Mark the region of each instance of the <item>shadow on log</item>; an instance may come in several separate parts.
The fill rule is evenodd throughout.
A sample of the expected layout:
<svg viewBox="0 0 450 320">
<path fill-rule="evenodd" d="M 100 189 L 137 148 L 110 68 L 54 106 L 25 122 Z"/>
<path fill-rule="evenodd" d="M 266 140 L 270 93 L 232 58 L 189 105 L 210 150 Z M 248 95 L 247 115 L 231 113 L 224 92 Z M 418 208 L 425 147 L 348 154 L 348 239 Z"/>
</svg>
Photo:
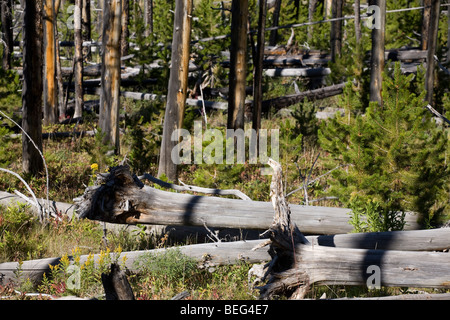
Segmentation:
<svg viewBox="0 0 450 320">
<path fill-rule="evenodd" d="M 134 175 L 130 173 L 129 166 L 118 166 L 110 169 L 110 173 L 97 175 L 96 185 L 87 188 L 82 196 L 73 200 L 79 217 L 115 223 L 130 224 L 150 224 L 165 225 L 202 226 L 206 225 L 211 228 L 229 228 L 266 230 L 271 224 L 273 219 L 273 209 L 270 202 L 250 201 L 167 192 L 146 186 Z M 353 228 L 349 223 L 349 209 L 313 206 L 292 205 L 292 219 L 302 230 L 306 234 L 339 234 L 351 232 Z M 405 218 L 407 224 L 406 229 L 419 229 L 413 214 L 407 214 Z"/>
</svg>

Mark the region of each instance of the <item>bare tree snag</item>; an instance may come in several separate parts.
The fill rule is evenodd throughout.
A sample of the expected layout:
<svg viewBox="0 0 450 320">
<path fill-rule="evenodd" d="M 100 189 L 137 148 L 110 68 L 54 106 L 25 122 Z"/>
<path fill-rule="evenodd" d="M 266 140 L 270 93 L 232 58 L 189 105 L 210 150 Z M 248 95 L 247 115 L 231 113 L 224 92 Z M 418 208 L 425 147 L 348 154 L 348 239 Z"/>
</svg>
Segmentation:
<svg viewBox="0 0 450 320">
<path fill-rule="evenodd" d="M 122 0 L 122 24 L 121 45 L 121 56 L 123 57 L 128 55 L 129 45 L 128 41 L 129 33 L 128 25 L 129 23 L 129 0 Z"/>
<path fill-rule="evenodd" d="M 266 284 L 260 288 L 260 298 L 267 299 L 277 295 L 284 295 L 291 299 L 302 299 L 307 293 L 312 284 L 355 285 L 371 285 L 369 277 L 375 272 L 380 286 L 395 286 L 437 288 L 450 288 L 450 275 L 448 266 L 450 262 L 450 254 L 437 252 L 414 252 L 400 251 L 336 248 L 315 245 L 307 240 L 290 220 L 290 211 L 284 196 L 281 178 L 282 167 L 277 163 L 269 160 L 269 164 L 274 168 L 274 175 L 272 176 L 271 195 L 275 213 L 272 225 L 268 231 L 271 242 L 269 250 L 272 260 L 268 265 L 267 274 L 270 278 Z"/>
<path fill-rule="evenodd" d="M 434 57 L 436 50 L 439 25 L 440 0 L 434 0 L 431 5 L 430 22 L 428 32 L 427 62 L 427 66 L 425 78 L 425 82 L 426 100 L 429 104 L 433 105 L 433 94 L 435 75 L 435 67 L 436 65 Z"/>
<path fill-rule="evenodd" d="M 3 56 L 2 65 L 4 70 L 8 70 L 12 68 L 12 57 L 14 44 L 13 41 L 13 32 L 12 25 L 13 27 L 12 21 L 13 23 L 12 14 L 12 0 L 3 0 L 1 3 L 1 14 L 2 34 L 2 38 L 4 42 L 3 51 Z"/>
<path fill-rule="evenodd" d="M 42 74 L 42 34 L 43 30 L 41 16 L 42 4 L 42 0 L 24 0 L 24 17 L 22 34 L 23 36 L 23 77 L 22 100 L 22 127 L 28 134 L 40 150 L 42 150 L 42 93 L 43 89 Z M 43 161 L 38 151 L 28 138 L 23 132 L 22 137 L 22 158 L 23 170 L 34 175 L 39 175 L 44 171 Z"/>
<path fill-rule="evenodd" d="M 82 196 L 74 200 L 80 218 L 85 218 L 113 223 L 132 224 L 146 224 L 192 226 L 203 226 L 205 222 L 209 228 L 227 228 L 254 229 L 265 230 L 270 226 L 273 219 L 273 209 L 270 202 L 252 201 L 247 201 L 169 192 L 145 186 L 137 177 L 131 174 L 128 167 L 121 166 L 110 169 L 110 173 L 98 175 L 96 185 L 87 188 Z M 306 234 L 330 234 L 347 233 L 352 231 L 352 227 L 349 223 L 349 209 L 309 206 L 291 205 L 293 221 L 299 225 Z M 419 228 L 414 215 L 407 214 L 405 218 L 407 225 L 405 229 L 411 230 Z"/>
<path fill-rule="evenodd" d="M 153 0 L 144 0 L 144 24 L 146 28 L 145 29 L 145 35 L 148 36 L 152 34 L 153 34 Z"/>
<path fill-rule="evenodd" d="M 278 27 L 279 23 L 279 19 L 281 8 L 281 0 L 275 0 L 274 3 L 274 10 L 272 20 L 272 27 Z M 278 38 L 278 33 L 277 29 L 273 29 L 275 30 L 271 30 L 269 38 L 269 46 L 276 46 Z"/>
<path fill-rule="evenodd" d="M 83 2 L 89 0 L 75 0 L 74 21 L 74 35 L 75 43 L 74 66 L 75 94 L 75 111 L 73 117 L 76 118 L 82 118 L 83 104 L 83 54 L 82 41 L 83 43 L 82 34 L 82 14 Z"/>
<path fill-rule="evenodd" d="M 331 24 L 330 36 L 331 44 L 331 61 L 336 61 L 336 58 L 341 55 L 342 43 L 342 20 L 338 20 L 336 21 L 332 21 Z M 341 18 L 342 16 L 343 4 L 343 0 L 336 0 L 332 1 L 332 5 L 331 9 L 332 13 L 332 18 Z"/>
<path fill-rule="evenodd" d="M 122 7 L 121 0 L 104 0 L 103 5 L 103 24 L 102 47 L 103 47 L 102 62 L 101 94 L 100 99 L 99 126 L 104 135 L 104 143 L 109 144 L 113 147 L 116 154 L 120 154 L 119 127 L 120 91 L 121 66 L 120 57 L 121 11 Z"/>
<path fill-rule="evenodd" d="M 163 135 L 159 162 L 158 177 L 164 174 L 172 181 L 177 181 L 177 164 L 174 163 L 171 156 L 174 149 L 178 143 L 178 139 L 172 139 L 172 135 L 177 129 L 181 129 L 184 117 L 187 91 L 188 74 L 189 70 L 190 42 L 191 26 L 192 0 L 177 0 L 176 3 L 172 46 L 171 65 L 169 80 L 167 100 L 164 121 Z"/>
<path fill-rule="evenodd" d="M 91 0 L 83 0 L 82 3 L 82 13 L 81 11 L 82 18 L 81 23 L 82 21 L 82 37 L 83 41 L 91 41 Z M 90 58 L 91 54 L 91 47 L 89 46 L 83 46 L 83 58 L 86 59 Z"/>
<path fill-rule="evenodd" d="M 260 0 L 259 3 L 258 24 L 257 39 L 256 54 L 254 58 L 254 69 L 253 92 L 254 99 L 253 102 L 253 115 L 252 128 L 256 131 L 257 137 L 257 141 L 259 141 L 259 130 L 261 127 L 262 98 L 263 97 L 262 86 L 262 77 L 263 69 L 264 51 L 265 31 L 265 27 L 266 15 L 267 9 L 266 8 L 267 0 Z"/>
<path fill-rule="evenodd" d="M 56 17 L 54 4 L 54 0 L 44 0 L 43 23 L 44 33 L 44 39 L 43 43 L 44 47 L 44 80 L 43 88 L 44 96 L 44 125 L 47 125 L 56 123 L 58 119 L 57 83 L 56 82 L 56 53 L 55 25 Z"/>
<path fill-rule="evenodd" d="M 433 0 L 423 0 L 423 5 L 424 7 L 422 11 L 422 17 L 421 38 L 421 50 L 427 50 L 428 48 L 429 34 L 429 30 L 431 18 L 432 4 Z"/>
<path fill-rule="evenodd" d="M 371 0 L 370 5 L 378 6 L 379 10 L 379 16 L 375 16 L 375 25 L 377 23 L 376 19 L 380 19 L 379 24 L 380 29 L 375 26 L 374 27 L 372 30 L 372 38 L 371 61 L 370 95 L 370 101 L 376 101 L 380 105 L 382 105 L 382 75 L 384 68 L 385 59 L 384 55 L 385 37 L 386 4 L 386 0 Z"/>
<path fill-rule="evenodd" d="M 356 43 L 359 44 L 362 36 L 361 30 L 360 17 L 360 0 L 355 0 L 354 6 L 355 22 L 354 20 L 355 26 L 355 33 Z"/>
<path fill-rule="evenodd" d="M 248 0 L 233 0 L 232 5 L 231 39 L 230 58 L 229 91 L 227 129 L 244 129 L 245 94 L 247 63 L 247 32 L 248 10 Z"/>
</svg>

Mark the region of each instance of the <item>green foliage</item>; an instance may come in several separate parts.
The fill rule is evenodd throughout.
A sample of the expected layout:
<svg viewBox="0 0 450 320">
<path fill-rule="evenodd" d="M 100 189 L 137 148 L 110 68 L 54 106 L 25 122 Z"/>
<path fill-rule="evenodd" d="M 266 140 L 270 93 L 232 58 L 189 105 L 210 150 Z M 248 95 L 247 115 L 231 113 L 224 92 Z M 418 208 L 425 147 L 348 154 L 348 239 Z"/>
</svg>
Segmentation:
<svg viewBox="0 0 450 320">
<path fill-rule="evenodd" d="M 335 119 L 325 122 L 319 131 L 319 140 L 323 148 L 330 153 L 331 165 L 348 164 L 346 170 L 335 170 L 329 192 L 339 197 L 342 203 L 348 207 L 357 196 L 364 202 L 371 200 L 377 202 L 380 215 L 391 213 L 401 214 L 409 210 L 418 212 L 427 226 L 443 210 L 442 206 L 436 207 L 438 199 L 448 181 L 448 169 L 443 160 L 446 143 L 442 129 L 436 126 L 430 115 L 423 107 L 423 93 L 417 94 L 411 91 L 411 84 L 414 75 L 405 76 L 401 74 L 400 65 L 396 63 L 393 75 L 384 74 L 383 91 L 383 106 L 379 107 L 376 103 L 371 103 L 364 116 L 360 110 L 357 98 L 348 85 L 340 104 L 345 110 L 345 116 L 337 114 Z"/>
<path fill-rule="evenodd" d="M 17 261 L 20 260 L 38 258 L 42 255 L 45 250 L 45 246 L 41 242 L 40 236 L 34 237 L 30 236 L 30 233 L 36 233 L 36 223 L 38 219 L 29 213 L 26 205 L 19 205 L 5 208 L 0 206 L 0 261 L 11 260 Z"/>
</svg>

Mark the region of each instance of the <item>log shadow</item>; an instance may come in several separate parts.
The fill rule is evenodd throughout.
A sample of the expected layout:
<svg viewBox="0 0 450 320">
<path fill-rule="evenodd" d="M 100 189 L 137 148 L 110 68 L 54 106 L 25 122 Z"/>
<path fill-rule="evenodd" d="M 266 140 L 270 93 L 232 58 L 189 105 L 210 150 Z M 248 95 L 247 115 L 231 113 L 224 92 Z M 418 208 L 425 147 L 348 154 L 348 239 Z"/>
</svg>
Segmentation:
<svg viewBox="0 0 450 320">
<path fill-rule="evenodd" d="M 203 197 L 201 196 L 192 196 L 189 202 L 188 201 L 184 207 L 183 221 L 183 225 L 188 225 L 186 226 L 194 225 L 193 220 L 193 215 L 195 211 L 195 207 L 196 207 Z"/>
</svg>

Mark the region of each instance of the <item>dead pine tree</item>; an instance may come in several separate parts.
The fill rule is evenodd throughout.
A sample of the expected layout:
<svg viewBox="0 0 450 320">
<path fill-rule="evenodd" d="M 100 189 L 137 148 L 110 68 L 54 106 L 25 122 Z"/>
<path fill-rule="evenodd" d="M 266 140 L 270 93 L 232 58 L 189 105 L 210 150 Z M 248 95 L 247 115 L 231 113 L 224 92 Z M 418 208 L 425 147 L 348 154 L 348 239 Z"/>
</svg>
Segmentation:
<svg viewBox="0 0 450 320">
<path fill-rule="evenodd" d="M 333 62 L 341 55 L 342 45 L 342 25 L 343 21 L 341 20 L 331 21 L 330 39 L 331 45 L 331 59 Z M 337 19 L 342 18 L 343 0 L 336 0 L 332 2 L 331 8 L 332 14 L 332 18 Z"/>
<path fill-rule="evenodd" d="M 82 45 L 83 41 L 82 34 L 82 16 L 83 2 L 89 0 L 75 0 L 74 19 L 74 37 L 75 43 L 74 66 L 75 94 L 75 110 L 73 118 L 81 118 L 83 109 L 83 88 L 82 84 L 83 80 L 83 50 Z"/>
<path fill-rule="evenodd" d="M 120 154 L 119 127 L 120 91 L 121 62 L 120 57 L 121 20 L 121 11 L 122 7 L 121 0 L 104 0 L 103 5 L 103 23 L 102 46 L 101 88 L 99 120 L 99 127 L 104 135 L 103 143 L 110 144 L 114 149 L 115 154 Z"/>
<path fill-rule="evenodd" d="M 44 75 L 43 79 L 44 105 L 44 125 L 55 124 L 58 120 L 58 110 L 56 72 L 57 54 L 56 48 L 55 29 L 56 14 L 55 11 L 55 0 L 44 0 L 43 20 L 43 32 L 44 38 L 43 42 L 44 60 Z"/>
<path fill-rule="evenodd" d="M 42 38 L 43 29 L 42 25 L 41 12 L 43 4 L 42 0 L 25 0 L 23 3 L 24 13 L 22 34 L 23 38 L 23 76 L 22 99 L 22 128 L 29 136 L 33 141 L 30 140 L 24 132 L 22 135 L 22 154 L 23 158 L 22 162 L 24 172 L 29 173 L 36 176 L 41 174 L 44 169 L 43 161 L 38 150 L 35 147 L 42 151 L 42 94 L 43 90 L 42 73 Z"/>
<path fill-rule="evenodd" d="M 436 50 L 439 24 L 440 0 L 434 0 L 431 5 L 428 33 L 427 48 L 427 68 L 426 70 L 425 81 L 426 101 L 432 105 L 433 101 L 433 90 L 435 83 L 435 68 L 436 64 L 434 58 Z"/>
<path fill-rule="evenodd" d="M 372 16 L 368 23 L 372 31 L 371 67 L 370 88 L 370 101 L 378 102 L 379 105 L 382 105 L 382 75 L 384 68 L 385 56 L 385 31 L 386 9 L 386 0 L 371 0 L 369 4 L 374 7 Z"/>
<path fill-rule="evenodd" d="M 262 89 L 262 81 L 263 65 L 264 53 L 265 25 L 267 8 L 267 0 L 259 0 L 259 10 L 257 38 L 256 53 L 254 60 L 254 77 L 253 90 L 254 94 L 253 107 L 253 116 L 252 127 L 256 132 L 258 138 L 259 136 L 259 129 L 261 129 L 261 123 L 262 101 L 263 96 Z"/>
<path fill-rule="evenodd" d="M 164 174 L 172 181 L 177 181 L 177 165 L 172 158 L 172 152 L 178 143 L 179 135 L 174 137 L 175 130 L 181 129 L 184 117 L 186 100 L 189 65 L 191 24 L 192 0 L 177 0 L 175 7 L 175 14 L 172 45 L 171 66 L 169 79 L 167 100 L 164 119 L 163 133 L 159 164 L 158 177 Z"/>
<path fill-rule="evenodd" d="M 232 6 L 231 37 L 230 60 L 229 87 L 228 112 L 227 127 L 229 129 L 244 129 L 244 122 L 245 100 L 246 94 L 245 90 L 246 84 L 247 56 L 247 50 L 248 6 L 248 0 L 232 0 Z"/>
<path fill-rule="evenodd" d="M 4 70 L 8 70 L 12 68 L 12 59 L 13 49 L 14 43 L 13 45 L 12 13 L 12 0 L 3 0 L 0 5 L 1 7 L 1 16 L 2 34 L 2 38 L 4 42 L 3 53 L 3 61 L 2 65 Z"/>
</svg>

